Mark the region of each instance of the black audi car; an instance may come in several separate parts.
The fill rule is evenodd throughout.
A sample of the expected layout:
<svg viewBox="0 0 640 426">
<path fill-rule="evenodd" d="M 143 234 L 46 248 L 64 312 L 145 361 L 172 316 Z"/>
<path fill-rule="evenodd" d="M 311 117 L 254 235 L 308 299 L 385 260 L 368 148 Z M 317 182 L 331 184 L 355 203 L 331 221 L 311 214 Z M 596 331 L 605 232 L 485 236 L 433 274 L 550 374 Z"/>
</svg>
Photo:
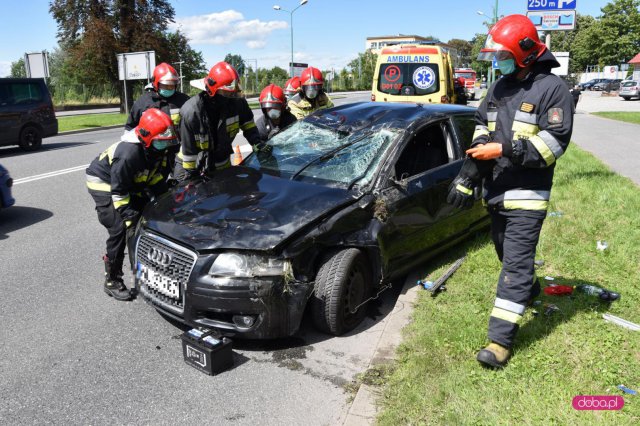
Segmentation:
<svg viewBox="0 0 640 426">
<path fill-rule="evenodd" d="M 449 185 L 457 174 L 474 131 L 474 108 L 452 105 L 356 103 L 320 111 L 296 123 L 270 140 L 271 149 L 247 157 L 241 165 L 218 171 L 209 181 L 177 188 L 148 206 L 139 225 L 136 243 L 137 284 L 141 295 L 163 314 L 193 326 L 217 329 L 226 333 L 249 338 L 272 338 L 292 335 L 299 327 L 304 310 L 310 308 L 317 328 L 337 336 L 356 327 L 365 316 L 364 302 L 381 286 L 406 274 L 411 268 L 488 225 L 488 216 L 478 201 L 471 210 L 455 210 L 445 202 Z"/>
</svg>

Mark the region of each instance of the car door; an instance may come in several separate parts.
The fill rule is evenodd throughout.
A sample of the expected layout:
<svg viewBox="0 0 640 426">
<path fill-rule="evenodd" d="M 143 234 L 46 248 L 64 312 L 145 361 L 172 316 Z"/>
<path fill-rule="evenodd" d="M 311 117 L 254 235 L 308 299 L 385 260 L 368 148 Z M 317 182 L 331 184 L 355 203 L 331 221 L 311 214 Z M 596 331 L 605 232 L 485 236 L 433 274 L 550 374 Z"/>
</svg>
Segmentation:
<svg viewBox="0 0 640 426">
<path fill-rule="evenodd" d="M 446 201 L 449 185 L 459 172 L 462 163 L 458 160 L 461 149 L 457 145 L 457 140 L 450 120 L 441 120 L 429 124 L 417 130 L 398 155 L 394 157 L 388 171 L 388 186 L 381 191 L 381 198 L 384 202 L 387 215 L 383 230 L 379 233 L 380 244 L 387 274 L 405 270 L 423 261 L 431 251 L 459 237 L 467 228 L 466 215 L 454 210 Z"/>
<path fill-rule="evenodd" d="M 20 113 L 16 111 L 12 95 L 11 84 L 7 82 L 0 82 L 0 145 L 17 143 L 18 139 L 19 123 Z"/>
</svg>

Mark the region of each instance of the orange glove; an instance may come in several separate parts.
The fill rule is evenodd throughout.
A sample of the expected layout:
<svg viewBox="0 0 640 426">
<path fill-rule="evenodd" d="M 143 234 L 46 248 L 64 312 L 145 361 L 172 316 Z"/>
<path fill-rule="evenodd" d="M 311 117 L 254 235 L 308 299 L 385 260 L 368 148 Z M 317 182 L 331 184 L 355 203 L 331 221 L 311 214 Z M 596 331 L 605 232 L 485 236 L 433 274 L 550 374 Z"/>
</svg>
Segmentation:
<svg viewBox="0 0 640 426">
<path fill-rule="evenodd" d="M 485 144 L 479 145 L 466 151 L 466 154 L 471 155 L 474 159 L 483 160 L 490 160 L 498 158 L 502 156 L 502 144 L 494 142 L 490 142 Z"/>
</svg>

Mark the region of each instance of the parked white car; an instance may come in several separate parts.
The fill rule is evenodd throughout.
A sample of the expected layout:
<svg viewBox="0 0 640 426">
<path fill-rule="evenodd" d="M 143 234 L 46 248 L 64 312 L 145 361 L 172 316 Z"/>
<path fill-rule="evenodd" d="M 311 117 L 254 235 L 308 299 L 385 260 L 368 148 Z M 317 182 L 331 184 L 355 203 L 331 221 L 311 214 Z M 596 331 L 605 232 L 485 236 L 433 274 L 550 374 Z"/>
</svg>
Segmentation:
<svg viewBox="0 0 640 426">
<path fill-rule="evenodd" d="M 621 83 L 618 94 L 625 100 L 629 100 L 634 97 L 640 98 L 640 81 L 634 80 L 626 80 Z"/>
</svg>

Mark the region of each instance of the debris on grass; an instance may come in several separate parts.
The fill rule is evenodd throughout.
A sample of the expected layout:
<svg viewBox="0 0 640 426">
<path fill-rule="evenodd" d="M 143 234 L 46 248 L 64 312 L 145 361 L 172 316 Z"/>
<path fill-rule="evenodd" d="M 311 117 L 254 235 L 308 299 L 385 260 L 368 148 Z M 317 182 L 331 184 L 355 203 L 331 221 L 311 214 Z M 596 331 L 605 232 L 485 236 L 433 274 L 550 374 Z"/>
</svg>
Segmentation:
<svg viewBox="0 0 640 426">
<path fill-rule="evenodd" d="M 618 385 L 617 388 L 624 392 L 624 393 L 632 395 L 637 395 L 638 392 L 627 387 L 621 384 L 622 385 Z"/>
<path fill-rule="evenodd" d="M 608 314 L 603 314 L 603 319 L 609 322 L 611 322 L 624 328 L 626 328 L 635 331 L 640 331 L 640 325 L 631 322 L 626 320 L 619 317 Z"/>
<path fill-rule="evenodd" d="M 561 217 L 563 216 L 563 212 L 561 211 L 553 211 L 555 212 L 551 212 L 547 215 L 550 217 Z"/>
<path fill-rule="evenodd" d="M 599 251 L 604 251 L 608 248 L 608 244 L 607 241 L 603 241 L 599 240 L 596 243 L 596 249 Z"/>
</svg>

